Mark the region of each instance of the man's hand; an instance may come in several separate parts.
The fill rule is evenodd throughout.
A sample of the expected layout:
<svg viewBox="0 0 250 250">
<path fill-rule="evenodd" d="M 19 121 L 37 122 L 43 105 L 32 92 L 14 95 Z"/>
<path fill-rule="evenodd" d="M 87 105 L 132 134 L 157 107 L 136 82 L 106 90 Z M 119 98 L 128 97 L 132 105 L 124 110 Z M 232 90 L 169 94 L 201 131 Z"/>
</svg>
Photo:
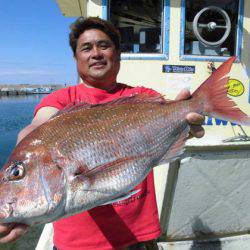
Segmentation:
<svg viewBox="0 0 250 250">
<path fill-rule="evenodd" d="M 199 138 L 203 137 L 205 133 L 204 129 L 201 125 L 203 124 L 205 117 L 197 113 L 191 112 L 193 113 L 189 113 L 186 117 L 187 120 L 190 125 L 190 138 L 194 137 Z M 190 98 L 191 95 L 189 90 L 185 89 L 184 89 L 177 95 L 176 100 L 184 100 Z"/>
<path fill-rule="evenodd" d="M 28 225 L 13 223 L 9 223 L 11 224 L 0 224 L 0 243 L 7 243 L 12 242 L 16 240 L 28 231 L 29 226 Z"/>
</svg>

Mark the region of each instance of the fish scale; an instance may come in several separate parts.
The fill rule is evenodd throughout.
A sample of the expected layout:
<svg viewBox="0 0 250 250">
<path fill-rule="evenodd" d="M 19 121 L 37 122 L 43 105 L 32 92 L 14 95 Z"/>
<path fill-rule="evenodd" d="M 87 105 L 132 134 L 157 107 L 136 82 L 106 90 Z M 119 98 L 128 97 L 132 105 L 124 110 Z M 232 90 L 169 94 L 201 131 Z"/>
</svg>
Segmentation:
<svg viewBox="0 0 250 250">
<path fill-rule="evenodd" d="M 122 141 L 117 140 L 117 133 L 116 136 L 116 141 L 118 141 L 120 145 L 130 145 L 130 147 L 134 144 L 130 142 L 133 138 L 131 139 L 131 136 L 127 136 L 119 137 L 121 140 Z M 133 155 L 137 152 L 133 152 L 140 146 L 140 143 L 138 143 L 134 145 L 136 146 L 132 146 L 132 150 L 131 150 L 126 154 L 131 154 Z M 103 173 L 102 176 L 104 179 L 108 178 L 110 179 L 109 184 L 113 181 L 112 180 L 109 176 L 116 176 L 115 174 L 110 173 L 110 175 L 106 174 L 106 177 Z M 135 176 L 135 179 L 138 180 L 138 178 L 133 171 L 134 170 L 132 166 L 131 171 L 131 175 Z M 119 176 L 117 179 L 118 181 L 116 182 L 115 189 L 117 189 L 117 186 L 121 184 L 120 181 Z M 92 152 L 96 152 L 97 151 L 101 149 L 91 146 L 92 150 Z M 95 153 L 94 153 L 90 156 L 90 160 L 92 160 L 92 158 L 95 158 Z M 85 163 L 89 161 L 85 158 L 84 161 Z M 105 164 L 105 162 L 101 162 L 98 164 Z M 166 138 L 163 137 L 163 141 L 166 141 Z M 157 123 L 156 122 L 156 127 L 159 127 Z M 125 172 L 129 172 L 126 169 L 125 167 Z M 102 136 L 100 136 L 99 140 L 101 140 Z M 132 188 L 131 187 L 133 184 L 128 187 L 128 188 Z M 138 167 L 134 169 L 137 169 L 138 171 L 139 167 Z M 147 172 L 148 171 L 144 171 L 146 175 Z M 94 177 L 98 180 L 97 176 Z M 138 129 L 140 129 L 140 126 L 138 126 Z M 128 138 L 130 139 L 130 140 L 125 139 Z M 124 176 L 128 174 L 123 174 Z M 134 127 L 133 125 L 133 129 L 134 131 Z M 93 188 L 94 189 L 95 189 L 94 185 Z M 142 121 L 139 122 L 143 122 L 143 119 Z M 144 174 L 143 179 L 145 176 Z M 126 184 L 125 182 L 124 187 Z M 135 112 L 136 114 L 138 113 L 136 112 Z M 137 140 L 134 141 L 137 142 Z M 103 181 L 104 183 L 106 182 L 104 181 Z M 138 130 L 137 133 L 139 132 Z M 163 143 L 162 141 L 161 144 Z M 141 152 L 144 153 L 146 152 Z M 155 113 L 157 113 L 156 111 Z M 105 136 L 104 134 L 103 136 Z M 108 185 L 107 187 L 109 187 Z M 105 110 L 104 111 L 105 113 Z M 102 152 L 103 154 L 103 151 Z M 131 183 L 131 180 L 130 181 Z"/>
<path fill-rule="evenodd" d="M 96 145 L 92 145 L 90 146 L 92 154 L 88 154 L 90 152 L 88 149 L 86 150 L 86 145 L 82 147 L 88 152 L 87 154 L 82 154 L 78 154 L 78 161 L 82 155 L 82 160 L 85 164 L 90 165 L 93 160 L 96 160 L 96 155 L 102 154 L 103 161 L 99 160 L 99 165 L 97 161 L 94 162 L 93 166 L 89 167 L 92 168 L 104 164 L 111 159 L 116 159 L 112 154 L 107 145 L 110 145 L 106 142 L 110 139 L 109 137 L 107 140 L 105 132 L 103 135 L 96 138 L 93 137 L 91 132 L 91 141 L 96 142 Z M 135 138 L 135 136 L 139 131 L 135 129 L 133 123 L 133 135 L 129 134 L 129 127 L 127 130 L 128 136 L 117 137 L 117 132 L 115 138 L 118 145 L 122 145 L 122 148 L 118 148 L 122 151 L 120 157 L 128 155 L 133 155 L 137 153 L 146 153 L 142 151 L 143 147 L 147 146 L 148 149 L 148 143 L 143 142 L 143 137 L 142 140 Z M 167 134 L 164 139 L 165 132 L 161 137 L 163 139 L 161 140 L 158 139 L 159 143 L 155 146 L 154 141 L 152 136 L 151 140 L 154 146 L 151 151 L 150 149 L 150 154 L 154 153 L 154 150 L 159 150 L 159 147 L 167 140 Z M 111 115 L 113 111 L 108 110 L 104 110 L 103 113 L 107 117 L 110 113 Z M 136 107 L 133 107 L 133 117 L 138 116 L 138 111 L 134 109 Z M 155 122 L 155 127 L 159 127 L 159 124 L 162 124 L 162 120 L 161 122 Z M 139 123 L 143 123 L 146 115 L 145 115 L 140 121 L 139 119 Z M 117 115 L 117 121 L 122 121 L 123 119 Z M 102 137 L 106 138 L 105 144 L 103 145 L 102 141 Z M 71 149 L 66 151 L 70 152 L 75 152 L 73 148 L 70 148 Z M 76 136 L 70 139 L 78 139 L 78 135 L 74 135 Z M 155 110 L 154 114 L 158 114 L 157 110 Z M 73 143 L 67 143 L 70 145 L 76 145 Z M 110 148 L 113 148 L 113 142 L 110 146 Z M 119 126 L 114 125 L 118 130 Z M 157 121 L 156 117 L 154 117 L 154 121 Z M 106 150 L 102 150 L 104 145 Z M 151 130 L 154 127 L 153 125 L 150 129 Z M 86 136 L 90 136 L 89 132 Z M 107 111 L 108 114 L 105 114 L 105 111 Z M 89 121 L 92 121 L 91 117 Z M 141 126 L 138 126 L 139 130 Z M 86 137 L 83 134 L 82 137 Z M 125 139 L 129 137 L 129 140 Z M 132 148 L 131 145 L 135 145 Z M 115 151 L 117 153 L 117 147 Z M 74 160 L 74 157 L 70 158 Z M 124 131 L 122 131 L 123 136 Z M 121 149 L 125 149 L 125 151 Z M 131 107 L 130 110 L 131 113 Z M 135 141 L 135 143 L 132 142 Z"/>
<path fill-rule="evenodd" d="M 97 124 L 90 126 L 89 123 L 93 124 L 91 121 L 93 119 L 90 119 L 90 122 L 88 122 L 87 127 L 91 127 L 91 130 L 86 133 L 85 134 L 85 130 L 83 130 L 81 135 L 80 136 L 86 140 L 87 141 L 96 142 L 96 145 L 91 145 L 92 151 L 93 153 L 95 150 L 95 148 L 98 152 L 98 147 L 100 143 L 102 146 L 102 140 L 106 143 L 111 140 L 112 140 L 112 136 L 108 135 L 109 131 L 109 125 L 105 130 L 104 125 L 101 125 L 103 133 L 102 134 L 98 134 L 98 137 L 95 137 L 98 126 Z M 125 136 L 124 137 L 124 132 L 127 132 L 120 129 L 121 121 L 119 125 L 114 125 L 114 129 L 116 129 L 116 132 L 119 132 L 121 136 L 117 138 L 117 133 L 115 134 L 116 138 L 115 139 L 118 143 L 124 147 L 127 145 L 131 146 L 131 142 L 126 140 L 126 138 L 130 138 L 134 136 Z M 68 152 L 72 152 L 73 148 L 71 148 L 77 144 L 72 142 L 77 141 L 79 140 L 79 134 L 75 133 L 69 140 L 64 142 L 61 148 Z M 106 115 L 104 109 L 103 113 L 107 118 L 110 113 L 108 109 L 108 111 Z M 122 118 L 117 116 L 117 120 L 122 121 L 120 120 L 124 120 Z M 143 119 L 139 122 L 143 124 Z M 127 131 L 130 131 L 129 128 L 126 128 Z M 138 111 L 135 111 L 136 115 L 137 115 Z M 134 130 L 134 123 L 132 129 Z M 68 150 L 69 145 L 70 146 L 70 150 Z M 82 115 L 80 114 L 76 114 L 80 116 Z M 105 150 L 101 153 L 106 152 Z M 87 146 L 86 144 L 82 146 Z M 63 131 L 64 135 L 65 131 Z M 135 131 L 134 135 L 135 135 L 136 131 Z M 60 119 L 59 116 L 58 119 Z M 70 127 L 72 126 L 67 126 Z M 124 140 L 125 137 L 125 142 Z"/>
</svg>

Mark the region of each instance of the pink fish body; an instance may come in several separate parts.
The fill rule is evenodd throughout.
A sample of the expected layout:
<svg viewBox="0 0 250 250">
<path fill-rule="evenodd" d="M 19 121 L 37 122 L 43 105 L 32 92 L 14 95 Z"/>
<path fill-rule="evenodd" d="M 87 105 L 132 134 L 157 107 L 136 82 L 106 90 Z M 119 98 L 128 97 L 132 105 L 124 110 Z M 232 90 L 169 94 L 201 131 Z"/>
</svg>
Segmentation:
<svg viewBox="0 0 250 250">
<path fill-rule="evenodd" d="M 188 113 L 193 112 L 212 116 L 245 125 L 250 125 L 250 118 L 238 108 L 234 102 L 227 97 L 227 90 L 228 74 L 235 58 L 231 58 L 220 66 L 193 94 L 191 99 L 180 101 L 166 101 L 161 96 L 151 97 L 144 95 L 138 95 L 119 99 L 113 102 L 97 105 L 80 104 L 61 111 L 48 121 L 40 126 L 29 134 L 16 146 L 0 173 L 0 222 L 19 222 L 29 224 L 50 222 L 101 205 L 125 195 L 144 179 L 152 168 L 162 162 L 168 162 L 180 156 L 189 133 L 189 126 L 185 118 Z"/>
</svg>

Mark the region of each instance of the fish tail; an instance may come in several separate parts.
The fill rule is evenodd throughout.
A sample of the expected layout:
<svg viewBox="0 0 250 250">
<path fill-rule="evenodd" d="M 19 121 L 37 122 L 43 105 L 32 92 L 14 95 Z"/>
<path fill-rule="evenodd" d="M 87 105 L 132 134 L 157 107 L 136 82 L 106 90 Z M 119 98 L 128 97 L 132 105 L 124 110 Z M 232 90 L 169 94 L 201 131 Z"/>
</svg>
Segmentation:
<svg viewBox="0 0 250 250">
<path fill-rule="evenodd" d="M 243 125 L 250 125 L 250 117 L 245 113 L 239 109 L 237 105 L 233 100 L 228 97 L 227 92 L 227 83 L 229 79 L 228 75 L 230 71 L 232 65 L 236 57 L 232 57 L 225 62 L 215 71 L 212 74 L 192 95 L 193 99 L 194 99 L 196 104 L 199 103 L 199 107 L 201 105 L 204 114 L 207 115 Z"/>
</svg>

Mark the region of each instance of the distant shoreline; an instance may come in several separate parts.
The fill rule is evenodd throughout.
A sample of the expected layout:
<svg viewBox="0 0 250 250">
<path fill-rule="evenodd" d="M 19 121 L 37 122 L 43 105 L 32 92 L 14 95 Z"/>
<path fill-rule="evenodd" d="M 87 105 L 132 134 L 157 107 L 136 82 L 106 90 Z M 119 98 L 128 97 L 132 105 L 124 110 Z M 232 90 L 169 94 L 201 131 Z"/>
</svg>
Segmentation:
<svg viewBox="0 0 250 250">
<path fill-rule="evenodd" d="M 57 84 L 0 84 L 0 96 L 9 96 L 22 95 L 41 94 L 48 94 L 58 89 L 65 87 L 67 85 Z"/>
</svg>

